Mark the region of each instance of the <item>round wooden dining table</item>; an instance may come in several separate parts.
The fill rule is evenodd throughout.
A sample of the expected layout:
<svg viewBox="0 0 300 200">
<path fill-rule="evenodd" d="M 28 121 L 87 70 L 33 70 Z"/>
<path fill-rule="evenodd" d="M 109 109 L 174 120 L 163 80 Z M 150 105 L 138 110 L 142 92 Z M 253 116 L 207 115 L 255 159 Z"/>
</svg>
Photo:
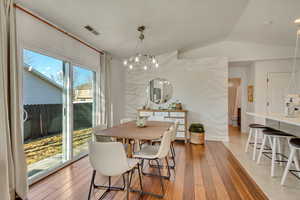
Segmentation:
<svg viewBox="0 0 300 200">
<path fill-rule="evenodd" d="M 144 127 L 137 127 L 136 122 L 137 121 L 133 121 L 114 126 L 113 127 L 102 130 L 97 130 L 94 135 L 98 135 L 111 137 L 119 139 L 126 139 L 128 144 L 127 152 L 128 156 L 128 157 L 132 157 L 133 144 L 134 143 L 130 141 L 135 141 L 136 144 L 138 141 L 153 140 L 158 139 L 162 137 L 165 131 L 167 131 L 173 124 L 172 122 L 152 121 L 147 121 L 146 126 Z"/>
</svg>

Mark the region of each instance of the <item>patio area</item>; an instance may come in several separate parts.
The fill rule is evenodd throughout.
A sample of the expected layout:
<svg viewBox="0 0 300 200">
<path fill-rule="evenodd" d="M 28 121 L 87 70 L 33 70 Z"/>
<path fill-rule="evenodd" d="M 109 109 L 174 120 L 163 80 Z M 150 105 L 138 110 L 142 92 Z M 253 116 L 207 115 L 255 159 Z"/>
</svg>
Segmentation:
<svg viewBox="0 0 300 200">
<path fill-rule="evenodd" d="M 28 167 L 28 175 L 29 177 L 45 170 L 56 167 L 61 164 L 62 164 L 63 160 L 62 150 L 63 146 L 62 144 L 63 138 L 62 134 L 55 134 L 57 135 L 45 137 L 26 142 L 24 145 L 26 160 Z M 73 142 L 74 156 L 78 155 L 82 153 L 87 152 L 87 142 L 91 137 L 91 128 L 85 128 L 87 129 L 78 130 L 73 132 Z"/>
</svg>

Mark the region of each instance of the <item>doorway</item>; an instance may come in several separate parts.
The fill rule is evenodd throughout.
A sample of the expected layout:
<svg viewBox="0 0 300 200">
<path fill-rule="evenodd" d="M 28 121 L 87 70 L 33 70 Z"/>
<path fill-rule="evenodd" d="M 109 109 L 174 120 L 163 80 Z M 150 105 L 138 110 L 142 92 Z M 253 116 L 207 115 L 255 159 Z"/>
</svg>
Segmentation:
<svg viewBox="0 0 300 200">
<path fill-rule="evenodd" d="M 240 131 L 241 127 L 241 83 L 241 78 L 229 78 L 228 81 L 228 124 L 234 127 L 237 127 Z"/>
</svg>

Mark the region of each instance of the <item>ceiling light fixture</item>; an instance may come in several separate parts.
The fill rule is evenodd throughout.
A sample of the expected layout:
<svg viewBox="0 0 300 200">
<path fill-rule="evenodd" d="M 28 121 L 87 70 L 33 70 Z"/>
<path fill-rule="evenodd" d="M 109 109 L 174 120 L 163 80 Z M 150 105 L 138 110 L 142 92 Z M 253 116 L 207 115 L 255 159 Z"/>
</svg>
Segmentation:
<svg viewBox="0 0 300 200">
<path fill-rule="evenodd" d="M 159 64 L 157 60 L 154 55 L 151 55 L 146 53 L 141 50 L 141 47 L 145 38 L 144 32 L 146 28 L 145 26 L 140 26 L 136 29 L 139 33 L 139 39 L 136 50 L 136 55 L 129 57 L 131 58 L 126 59 L 123 61 L 123 65 L 129 68 L 130 70 L 135 69 L 143 69 L 146 71 L 154 68 L 158 68 L 159 66 Z M 138 53 L 139 46 L 140 48 L 139 52 Z"/>
<path fill-rule="evenodd" d="M 294 21 L 295 24 L 300 24 L 300 18 L 299 18 L 295 20 Z"/>
</svg>

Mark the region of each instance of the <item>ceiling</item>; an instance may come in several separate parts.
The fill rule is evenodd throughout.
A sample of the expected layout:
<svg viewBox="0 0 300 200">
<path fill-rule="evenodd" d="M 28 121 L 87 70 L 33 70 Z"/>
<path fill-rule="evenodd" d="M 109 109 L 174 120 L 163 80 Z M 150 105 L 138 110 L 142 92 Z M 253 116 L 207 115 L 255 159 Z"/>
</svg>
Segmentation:
<svg viewBox="0 0 300 200">
<path fill-rule="evenodd" d="M 91 0 L 87 1 L 77 0 L 16 0 L 19 4 L 84 40 L 96 47 L 107 51 L 120 58 L 126 57 L 136 53 L 137 38 L 138 34 L 136 30 L 137 26 L 144 24 L 147 28 L 145 33 L 146 37 L 144 47 L 153 54 L 160 54 L 176 50 L 198 47 L 219 41 L 228 38 L 232 40 L 245 40 L 258 42 L 288 45 L 293 43 L 296 29 L 292 22 L 295 18 L 300 17 L 300 0 L 294 0 L 186 0 L 116 0 L 112 1 L 102 0 Z M 82 28 L 86 25 L 90 25 L 101 34 L 96 36 Z"/>
<path fill-rule="evenodd" d="M 238 22 L 229 36 L 229 39 L 245 41 L 249 41 L 266 44 L 289 45 L 295 45 L 295 41 L 297 26 L 293 23 L 295 19 L 300 18 L 300 0 L 250 0 L 244 12 L 240 18 Z"/>
</svg>

